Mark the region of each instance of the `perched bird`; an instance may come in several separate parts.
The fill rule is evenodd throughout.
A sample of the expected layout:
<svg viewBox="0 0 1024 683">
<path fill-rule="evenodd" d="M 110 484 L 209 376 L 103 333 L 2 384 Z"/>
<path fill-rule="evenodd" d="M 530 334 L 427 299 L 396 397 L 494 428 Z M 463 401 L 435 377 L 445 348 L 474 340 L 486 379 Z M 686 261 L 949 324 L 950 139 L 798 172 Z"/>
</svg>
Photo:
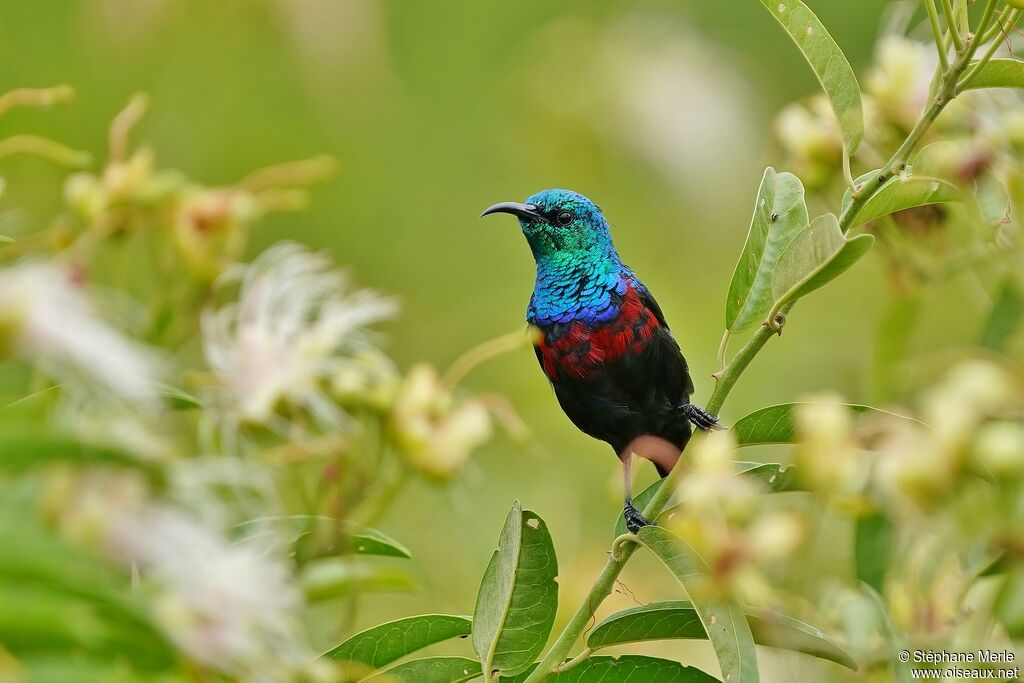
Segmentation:
<svg viewBox="0 0 1024 683">
<path fill-rule="evenodd" d="M 534 349 L 563 411 L 582 432 L 610 444 L 622 463 L 625 495 L 624 514 L 628 529 L 635 531 L 648 523 L 633 504 L 630 471 L 633 453 L 651 460 L 663 478 L 675 464 L 691 433 L 691 423 L 704 430 L 716 427 L 717 418 L 688 401 L 694 389 L 685 360 L 654 297 L 629 267 L 623 264 L 613 244 L 608 223 L 598 206 L 585 196 L 568 190 L 552 189 L 536 193 L 523 203 L 503 202 L 491 206 L 481 214 L 508 213 L 517 217 L 536 261 L 536 281 L 527 312 L 527 322 L 539 330 Z"/>
</svg>

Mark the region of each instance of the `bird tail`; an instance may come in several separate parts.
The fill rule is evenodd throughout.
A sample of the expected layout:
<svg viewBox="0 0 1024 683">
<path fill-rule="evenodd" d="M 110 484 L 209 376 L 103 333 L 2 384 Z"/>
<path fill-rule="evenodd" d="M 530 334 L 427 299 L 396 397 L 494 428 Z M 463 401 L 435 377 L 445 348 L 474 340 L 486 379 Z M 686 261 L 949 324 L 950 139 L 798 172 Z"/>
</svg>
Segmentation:
<svg viewBox="0 0 1024 683">
<path fill-rule="evenodd" d="M 658 462 L 654 462 L 655 466 L 658 473 L 660 477 L 664 478 L 668 475 L 672 468 L 667 468 Z M 674 462 L 672 466 L 674 468 Z M 678 460 L 678 457 L 675 459 Z"/>
<path fill-rule="evenodd" d="M 662 478 L 666 477 L 675 466 L 678 461 L 692 434 L 688 432 L 682 437 L 681 442 L 678 441 L 672 444 L 673 449 L 663 449 L 657 459 L 652 459 L 658 473 Z"/>
</svg>

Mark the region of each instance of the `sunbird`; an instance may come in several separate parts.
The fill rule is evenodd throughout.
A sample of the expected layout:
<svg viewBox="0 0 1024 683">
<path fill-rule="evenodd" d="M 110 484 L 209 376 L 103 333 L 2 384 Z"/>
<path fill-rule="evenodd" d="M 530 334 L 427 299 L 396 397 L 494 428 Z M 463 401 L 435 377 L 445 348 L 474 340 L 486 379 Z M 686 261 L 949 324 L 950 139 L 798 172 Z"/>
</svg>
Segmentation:
<svg viewBox="0 0 1024 683">
<path fill-rule="evenodd" d="M 608 223 L 599 207 L 587 197 L 567 189 L 547 189 L 528 198 L 525 203 L 502 202 L 489 207 L 480 216 L 504 212 L 517 217 L 536 262 L 536 280 L 526 315 L 527 323 L 538 331 L 534 345 L 535 353 L 563 411 L 580 431 L 611 445 L 622 464 L 624 491 L 624 516 L 628 530 L 635 532 L 648 523 L 632 501 L 631 466 L 633 453 L 652 461 L 663 478 L 674 466 L 691 435 L 691 423 L 704 431 L 718 427 L 718 418 L 688 401 L 695 389 L 685 360 L 652 293 L 621 260 L 613 244 Z"/>
</svg>

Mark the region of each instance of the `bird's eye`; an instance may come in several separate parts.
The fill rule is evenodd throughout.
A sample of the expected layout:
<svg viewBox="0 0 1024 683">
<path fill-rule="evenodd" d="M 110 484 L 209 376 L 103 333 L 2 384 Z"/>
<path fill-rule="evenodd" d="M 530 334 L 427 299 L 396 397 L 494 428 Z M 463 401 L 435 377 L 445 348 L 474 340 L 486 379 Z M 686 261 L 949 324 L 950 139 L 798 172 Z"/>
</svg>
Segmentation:
<svg viewBox="0 0 1024 683">
<path fill-rule="evenodd" d="M 556 219 L 559 225 L 565 226 L 572 222 L 572 214 L 568 211 L 562 211 L 557 214 Z"/>
</svg>

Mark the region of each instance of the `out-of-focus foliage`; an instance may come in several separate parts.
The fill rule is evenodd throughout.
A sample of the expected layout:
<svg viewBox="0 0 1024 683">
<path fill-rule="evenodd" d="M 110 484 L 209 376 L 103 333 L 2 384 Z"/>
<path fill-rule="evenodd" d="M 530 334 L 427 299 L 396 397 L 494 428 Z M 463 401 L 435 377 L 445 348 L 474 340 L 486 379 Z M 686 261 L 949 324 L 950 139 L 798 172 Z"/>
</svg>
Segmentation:
<svg viewBox="0 0 1024 683">
<path fill-rule="evenodd" d="M 317 657 L 319 644 L 346 632 L 350 620 L 315 618 L 317 608 L 350 614 L 359 594 L 412 589 L 416 578 L 401 565 L 411 554 L 402 544 L 373 528 L 411 477 L 427 477 L 436 482 L 455 478 L 473 451 L 493 436 L 493 399 L 470 397 L 422 363 L 403 373 L 379 347 L 374 325 L 398 313 L 396 301 L 355 287 L 329 257 L 290 241 L 268 248 L 250 264 L 239 263 L 255 223 L 268 212 L 302 207 L 308 185 L 330 171 L 334 162 L 324 157 L 259 169 L 234 185 L 210 188 L 158 166 L 152 150 L 132 147 L 127 138 L 146 107 L 139 95 L 111 123 L 109 159 L 99 172 L 74 172 L 65 183 L 66 203 L 47 229 L 7 239 L 0 249 L 0 348 L 3 362 L 26 371 L 20 392 L 5 395 L 0 410 L 0 537 L 5 549 L 0 564 L 0 676 L 5 681 L 154 680 L 339 681 L 347 664 Z M 116 291 L 92 285 L 93 274 L 121 252 L 143 260 L 151 278 Z M 69 99 L 69 88 L 12 92 L 0 100 L 44 106 Z M 79 161 L 83 156 L 43 138 L 35 145 L 57 161 Z"/>
</svg>

